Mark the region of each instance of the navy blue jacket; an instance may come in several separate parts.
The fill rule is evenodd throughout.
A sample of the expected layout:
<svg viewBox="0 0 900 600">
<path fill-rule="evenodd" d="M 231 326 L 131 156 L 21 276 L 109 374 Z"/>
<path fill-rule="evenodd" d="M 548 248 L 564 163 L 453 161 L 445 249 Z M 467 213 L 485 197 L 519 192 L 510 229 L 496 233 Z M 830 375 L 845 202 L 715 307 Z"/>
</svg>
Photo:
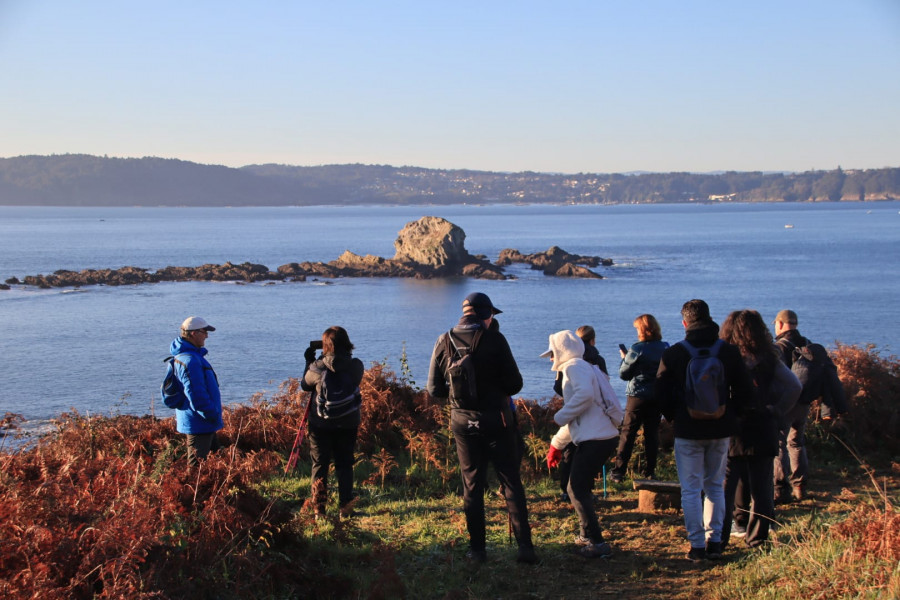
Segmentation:
<svg viewBox="0 0 900 600">
<path fill-rule="evenodd" d="M 665 349 L 669 347 L 668 342 L 652 340 L 654 341 L 641 341 L 633 344 L 620 364 L 619 371 L 620 378 L 628 382 L 626 388 L 626 395 L 651 400 L 654 396 L 655 381 L 661 358 Z"/>
</svg>

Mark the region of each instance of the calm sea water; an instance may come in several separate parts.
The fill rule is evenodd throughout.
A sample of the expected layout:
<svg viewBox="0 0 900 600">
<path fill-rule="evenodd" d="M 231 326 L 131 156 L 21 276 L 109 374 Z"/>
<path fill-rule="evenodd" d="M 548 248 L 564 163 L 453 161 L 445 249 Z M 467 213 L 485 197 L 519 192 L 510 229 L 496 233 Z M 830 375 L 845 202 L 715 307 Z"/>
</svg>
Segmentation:
<svg viewBox="0 0 900 600">
<path fill-rule="evenodd" d="M 520 266 L 511 269 L 519 278 L 511 281 L 360 279 L 278 284 L 172 283 L 140 286 L 42 290 L 17 287 L 0 293 L 0 347 L 4 388 L 0 398 L 0 413 L 16 412 L 37 423 L 71 409 L 92 413 L 170 414 L 159 402 L 158 390 L 168 346 L 186 315 L 201 315 L 217 327 L 207 344 L 227 402 L 242 402 L 255 392 L 273 392 L 284 379 L 302 374 L 302 350 L 333 323 L 346 327 L 363 362 L 385 361 L 398 371 L 405 351 L 413 382 L 424 385 L 433 342 L 459 318 L 461 300 L 472 291 L 485 291 L 504 312 L 498 317 L 526 380 L 522 397 L 541 398 L 552 394 L 549 362 L 539 357 L 551 332 L 590 323 L 598 331 L 598 348 L 614 369 L 618 363 L 617 344 L 635 342 L 631 322 L 639 313 L 650 312 L 660 320 L 666 340 L 681 339 L 680 306 L 695 296 L 707 300 L 719 323 L 733 309 L 756 308 L 770 321 L 781 307 L 799 312 L 801 332 L 822 343 L 876 344 L 885 352 L 893 352 L 900 322 L 898 260 L 900 248 L 900 203 L 787 205 L 730 205 L 291 208 L 0 208 L 0 280 L 64 269 L 183 266 L 249 261 L 275 267 L 293 261 L 334 259 L 345 250 L 391 257 L 397 232 L 408 222 L 428 214 L 446 218 L 465 229 L 467 250 L 495 259 L 502 248 L 513 247 L 530 254 L 557 244 L 570 252 L 614 258 L 615 266 L 600 269 L 606 280 L 555 279 Z M 613 377 L 616 392 L 624 396 L 624 384 Z"/>
</svg>

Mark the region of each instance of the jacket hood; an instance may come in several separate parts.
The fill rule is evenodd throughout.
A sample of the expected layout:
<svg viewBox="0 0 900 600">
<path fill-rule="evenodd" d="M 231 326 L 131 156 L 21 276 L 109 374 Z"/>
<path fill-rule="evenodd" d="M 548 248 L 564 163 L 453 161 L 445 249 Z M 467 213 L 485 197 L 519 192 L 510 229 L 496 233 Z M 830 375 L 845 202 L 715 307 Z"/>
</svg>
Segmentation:
<svg viewBox="0 0 900 600">
<path fill-rule="evenodd" d="M 703 346 L 708 346 L 713 344 L 719 338 L 719 326 L 715 321 L 704 321 L 692 324 L 685 331 L 685 338 L 689 343 L 696 344 Z"/>
<path fill-rule="evenodd" d="M 572 359 L 581 359 L 584 354 L 584 342 L 575 334 L 569 330 L 563 330 L 550 335 L 549 338 L 549 348 L 553 353 L 553 364 L 550 370 L 557 371 L 561 370 L 561 366 Z"/>
<path fill-rule="evenodd" d="M 204 348 L 198 348 L 183 338 L 178 337 L 170 344 L 170 354 L 174 356 L 181 353 L 190 352 L 204 356 L 208 353 L 208 349 Z"/>
</svg>

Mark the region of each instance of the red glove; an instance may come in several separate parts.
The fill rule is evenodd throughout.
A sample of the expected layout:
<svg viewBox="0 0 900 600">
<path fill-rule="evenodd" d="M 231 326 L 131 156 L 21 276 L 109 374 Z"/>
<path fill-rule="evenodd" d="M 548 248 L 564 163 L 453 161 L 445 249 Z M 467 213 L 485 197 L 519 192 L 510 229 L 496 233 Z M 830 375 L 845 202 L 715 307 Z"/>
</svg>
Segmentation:
<svg viewBox="0 0 900 600">
<path fill-rule="evenodd" d="M 549 468 L 555 467 L 561 462 L 562 458 L 562 451 L 556 448 L 551 445 L 547 457 L 547 464 Z"/>
</svg>

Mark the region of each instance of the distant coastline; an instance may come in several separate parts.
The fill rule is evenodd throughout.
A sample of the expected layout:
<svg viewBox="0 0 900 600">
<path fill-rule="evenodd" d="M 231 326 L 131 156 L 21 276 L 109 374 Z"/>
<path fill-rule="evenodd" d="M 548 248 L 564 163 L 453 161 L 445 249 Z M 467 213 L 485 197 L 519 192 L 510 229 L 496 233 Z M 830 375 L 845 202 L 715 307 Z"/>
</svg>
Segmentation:
<svg viewBox="0 0 900 600">
<path fill-rule="evenodd" d="M 0 206 L 108 207 L 113 206 L 218 207 L 269 206 L 358 206 L 369 205 L 414 206 L 466 204 L 603 204 L 866 201 L 900 200 L 900 168 L 856 169 L 800 172 L 649 173 L 615 174 L 584 173 L 572 174 L 524 172 L 512 173 L 351 164 L 315 166 L 253 165 L 237 168 L 150 157 L 135 159 L 68 154 L 61 155 L 0 158 Z"/>
</svg>

